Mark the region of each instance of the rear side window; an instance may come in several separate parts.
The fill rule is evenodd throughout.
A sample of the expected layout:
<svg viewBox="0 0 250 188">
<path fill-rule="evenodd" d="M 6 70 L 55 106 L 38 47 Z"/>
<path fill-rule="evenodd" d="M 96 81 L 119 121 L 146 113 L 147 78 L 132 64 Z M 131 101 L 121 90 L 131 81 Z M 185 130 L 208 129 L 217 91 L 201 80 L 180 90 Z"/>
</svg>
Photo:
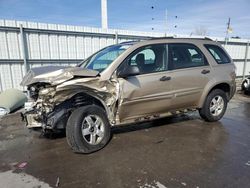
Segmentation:
<svg viewBox="0 0 250 188">
<path fill-rule="evenodd" d="M 210 53 L 214 58 L 218 64 L 223 64 L 230 63 L 230 59 L 227 55 L 223 49 L 218 46 L 214 45 L 205 45 L 205 46 Z"/>
<path fill-rule="evenodd" d="M 169 68 L 170 70 L 186 68 L 195 67 L 201 66 L 208 65 L 205 57 L 201 51 L 200 52 L 199 48 L 194 45 L 190 44 L 169 44 Z"/>
</svg>

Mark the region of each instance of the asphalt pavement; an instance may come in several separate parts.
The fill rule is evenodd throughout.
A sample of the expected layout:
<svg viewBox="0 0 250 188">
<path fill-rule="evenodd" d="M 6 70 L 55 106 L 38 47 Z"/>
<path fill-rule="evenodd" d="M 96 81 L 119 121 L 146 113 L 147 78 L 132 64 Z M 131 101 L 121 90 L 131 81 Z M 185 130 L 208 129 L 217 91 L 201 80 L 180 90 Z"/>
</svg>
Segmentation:
<svg viewBox="0 0 250 188">
<path fill-rule="evenodd" d="M 22 121 L 19 113 L 12 114 L 5 117 L 0 121 L 0 187 L 68 187 L 72 188 L 79 187 L 99 187 L 103 188 L 138 187 L 156 188 L 175 187 L 189 187 L 198 188 L 209 187 L 213 188 L 230 187 L 250 187 L 250 98 L 237 93 L 230 102 L 226 113 L 221 121 L 213 123 L 207 123 L 200 118 L 197 112 L 193 112 L 145 123 L 130 125 L 113 129 L 113 137 L 105 148 L 97 152 L 86 155 L 73 153 L 67 144 L 65 134 L 54 135 L 44 138 L 39 132 L 28 130 Z"/>
</svg>

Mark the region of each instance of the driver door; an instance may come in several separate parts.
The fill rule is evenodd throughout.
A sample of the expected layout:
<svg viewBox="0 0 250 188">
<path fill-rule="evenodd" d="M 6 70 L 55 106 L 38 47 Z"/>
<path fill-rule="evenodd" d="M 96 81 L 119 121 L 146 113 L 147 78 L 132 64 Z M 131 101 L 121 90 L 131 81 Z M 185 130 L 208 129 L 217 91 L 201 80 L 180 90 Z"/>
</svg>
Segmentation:
<svg viewBox="0 0 250 188">
<path fill-rule="evenodd" d="M 143 47 L 139 49 L 130 55 L 121 65 L 120 69 L 125 69 L 129 66 L 137 66 L 140 70 L 138 75 L 132 76 L 128 76 L 125 78 L 118 78 L 120 86 L 120 93 L 121 95 L 119 103 L 118 113 L 120 122 L 123 122 L 132 119 L 150 116 L 159 114 L 167 111 L 170 104 L 171 99 L 173 95 L 170 84 L 168 82 L 172 78 L 168 76 L 167 65 L 166 44 L 157 44 Z"/>
</svg>

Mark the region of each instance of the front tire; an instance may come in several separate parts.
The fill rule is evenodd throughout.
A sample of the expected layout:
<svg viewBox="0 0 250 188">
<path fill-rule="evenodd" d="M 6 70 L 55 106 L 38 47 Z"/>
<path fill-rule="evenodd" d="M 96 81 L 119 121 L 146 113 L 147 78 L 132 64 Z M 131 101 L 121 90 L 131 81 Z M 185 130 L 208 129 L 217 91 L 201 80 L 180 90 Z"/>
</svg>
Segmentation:
<svg viewBox="0 0 250 188">
<path fill-rule="evenodd" d="M 71 115 L 68 120 L 66 128 L 66 135 L 68 143 L 74 152 L 79 153 L 91 153 L 99 150 L 103 148 L 107 144 L 110 139 L 110 125 L 105 112 L 102 108 L 96 105 L 89 105 L 87 106 L 81 107 L 73 111 Z"/>
<path fill-rule="evenodd" d="M 228 101 L 227 98 L 226 94 L 223 90 L 217 89 L 213 89 L 208 95 L 203 106 L 199 111 L 200 116 L 206 121 L 211 122 L 217 121 L 221 119 L 225 113 L 227 106 Z"/>
</svg>

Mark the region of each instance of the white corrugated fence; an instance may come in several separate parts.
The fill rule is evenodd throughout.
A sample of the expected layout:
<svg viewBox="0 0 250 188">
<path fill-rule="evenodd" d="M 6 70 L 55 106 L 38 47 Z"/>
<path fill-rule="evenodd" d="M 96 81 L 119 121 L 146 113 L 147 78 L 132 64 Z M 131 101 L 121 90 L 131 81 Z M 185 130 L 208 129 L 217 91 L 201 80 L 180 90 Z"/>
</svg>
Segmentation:
<svg viewBox="0 0 250 188">
<path fill-rule="evenodd" d="M 19 84 L 27 69 L 38 66 L 52 65 L 74 65 L 87 57 L 96 51 L 106 46 L 121 42 L 135 40 L 141 40 L 153 37 L 160 37 L 167 36 L 163 33 L 147 32 L 94 28 L 77 26 L 53 24 L 8 20 L 0 20 L 0 91 L 10 88 L 24 89 Z M 248 62 L 250 58 L 250 52 L 246 53 L 248 40 L 244 39 L 230 39 L 225 47 L 226 49 L 234 60 L 237 67 L 237 75 L 242 77 L 243 73 L 244 62 L 246 62 L 246 75 L 250 70 L 250 63 Z M 224 44 L 225 38 L 209 37 Z"/>
</svg>

